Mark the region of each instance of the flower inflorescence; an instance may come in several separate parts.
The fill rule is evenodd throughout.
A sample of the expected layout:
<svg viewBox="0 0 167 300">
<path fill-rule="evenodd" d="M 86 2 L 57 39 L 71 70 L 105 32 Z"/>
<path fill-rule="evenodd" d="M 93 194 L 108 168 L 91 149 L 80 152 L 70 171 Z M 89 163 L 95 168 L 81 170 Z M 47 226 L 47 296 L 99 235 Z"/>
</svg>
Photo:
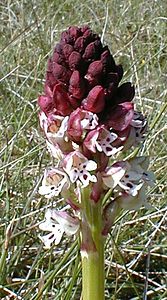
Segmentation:
<svg viewBox="0 0 167 300">
<path fill-rule="evenodd" d="M 116 213 L 120 208 L 129 209 L 136 209 L 146 202 L 145 189 L 148 184 L 152 184 L 154 177 L 152 173 L 147 171 L 148 164 L 146 157 L 140 157 L 125 161 L 113 162 L 116 154 L 139 144 L 144 139 L 147 128 L 146 118 L 139 112 L 134 110 L 134 104 L 131 102 L 136 92 L 130 82 L 120 84 L 123 74 L 122 66 L 116 64 L 108 46 L 103 46 L 99 37 L 87 26 L 80 27 L 72 26 L 61 34 L 60 42 L 55 46 L 52 57 L 48 61 L 43 95 L 39 96 L 38 103 L 41 109 L 39 113 L 40 125 L 46 137 L 48 150 L 57 161 L 57 166 L 46 170 L 39 193 L 47 198 L 56 197 L 63 197 L 75 211 L 82 208 L 81 189 L 90 189 L 90 199 L 95 205 L 101 200 L 109 189 L 113 190 L 113 199 L 111 203 L 107 204 L 103 211 L 104 228 L 102 232 L 105 236 L 109 231 Z M 52 232 L 43 240 L 47 246 L 51 244 L 48 240 L 57 242 L 55 232 L 58 232 L 58 241 L 61 239 L 61 234 L 66 231 L 67 222 L 79 230 L 75 223 L 78 217 L 66 216 L 61 214 L 61 223 L 57 216 L 59 212 L 53 212 L 56 225 L 55 230 L 47 229 L 52 227 L 51 212 L 47 214 L 45 224 L 51 223 L 50 227 L 41 225 L 41 229 Z"/>
</svg>

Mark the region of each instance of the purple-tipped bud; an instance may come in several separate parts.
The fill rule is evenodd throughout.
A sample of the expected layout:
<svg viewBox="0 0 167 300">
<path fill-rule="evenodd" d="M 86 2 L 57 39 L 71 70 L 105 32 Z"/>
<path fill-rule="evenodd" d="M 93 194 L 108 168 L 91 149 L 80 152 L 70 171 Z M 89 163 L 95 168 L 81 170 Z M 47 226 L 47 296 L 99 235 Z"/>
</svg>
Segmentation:
<svg viewBox="0 0 167 300">
<path fill-rule="evenodd" d="M 58 53 L 59 52 L 54 52 L 53 56 L 52 60 L 53 58 L 53 62 L 60 64 L 65 65 L 65 61 L 64 56 Z"/>
<path fill-rule="evenodd" d="M 69 115 L 70 112 L 79 107 L 91 112 L 100 113 L 99 118 L 100 123 L 107 123 L 110 118 L 109 113 L 113 114 L 113 107 L 124 102 L 130 102 L 134 96 L 134 89 L 130 83 L 125 83 L 119 87 L 118 86 L 123 74 L 123 70 L 121 65 L 116 65 L 113 57 L 108 47 L 101 44 L 100 36 L 96 35 L 87 25 L 82 27 L 74 26 L 69 27 L 66 31 L 62 32 L 60 42 L 55 46 L 53 54 L 48 63 L 45 81 L 45 94 L 52 98 L 46 91 L 46 87 L 48 86 L 52 94 L 54 89 L 54 104 L 56 107 L 57 113 L 63 115 Z M 57 92 L 57 87 L 55 88 L 59 82 L 63 84 L 62 96 L 60 89 Z M 60 102 L 60 98 L 63 103 L 61 106 Z M 65 112 L 62 111 L 64 106 Z M 51 106 L 49 103 L 49 110 Z M 55 107 L 53 109 L 55 112 Z"/>
<path fill-rule="evenodd" d="M 76 26 L 70 26 L 68 30 L 69 34 L 69 35 L 71 38 L 72 40 L 73 38 L 73 43 L 76 41 L 79 36 L 80 36 L 81 32 L 80 28 Z"/>
<path fill-rule="evenodd" d="M 98 59 L 100 56 L 102 49 L 101 42 L 98 40 L 95 41 L 91 43 L 87 46 L 83 55 L 83 58 L 88 61 L 90 61 L 94 59 Z"/>
<path fill-rule="evenodd" d="M 106 70 L 111 72 L 115 71 L 115 62 L 112 55 L 111 54 L 108 48 L 109 47 L 106 47 L 102 50 L 106 49 L 101 55 L 101 61 Z"/>
<path fill-rule="evenodd" d="M 82 54 L 84 51 L 85 47 L 87 43 L 85 38 L 82 36 L 80 36 L 76 41 L 74 45 L 74 49 L 80 53 Z"/>
</svg>

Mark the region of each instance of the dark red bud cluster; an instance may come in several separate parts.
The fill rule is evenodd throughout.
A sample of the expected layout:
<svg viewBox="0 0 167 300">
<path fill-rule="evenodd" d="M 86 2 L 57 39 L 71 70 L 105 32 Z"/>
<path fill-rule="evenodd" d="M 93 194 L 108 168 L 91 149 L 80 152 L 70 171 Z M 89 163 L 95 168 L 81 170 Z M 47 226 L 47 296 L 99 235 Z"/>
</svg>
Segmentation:
<svg viewBox="0 0 167 300">
<path fill-rule="evenodd" d="M 38 102 L 40 107 L 46 114 L 52 111 L 60 115 L 65 116 L 69 114 L 78 107 L 99 114 L 99 119 L 103 117 L 118 104 L 125 102 L 130 102 L 134 96 L 134 89 L 129 82 L 118 86 L 123 75 L 123 69 L 121 65 L 117 65 L 107 46 L 103 46 L 99 36 L 93 32 L 88 26 L 76 27 L 78 26 L 71 26 L 66 31 L 62 32 L 60 42 L 56 45 L 52 56 L 48 61 L 45 84 L 44 95 L 40 96 Z"/>
</svg>

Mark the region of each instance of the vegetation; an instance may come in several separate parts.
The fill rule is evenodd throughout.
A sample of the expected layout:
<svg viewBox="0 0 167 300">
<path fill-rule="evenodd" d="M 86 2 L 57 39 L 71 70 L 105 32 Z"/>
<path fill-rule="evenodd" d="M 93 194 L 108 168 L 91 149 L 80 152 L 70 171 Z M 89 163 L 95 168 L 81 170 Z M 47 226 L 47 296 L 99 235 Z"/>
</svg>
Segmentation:
<svg viewBox="0 0 167 300">
<path fill-rule="evenodd" d="M 101 35 L 104 43 L 109 45 L 117 63 L 122 63 L 125 71 L 124 81 L 131 80 L 136 86 L 135 103 L 138 109 L 148 115 L 149 127 L 148 137 L 139 153 L 150 156 L 150 168 L 155 172 L 157 180 L 155 187 L 150 190 L 148 196 L 149 202 L 154 208 L 146 210 L 142 208 L 137 212 L 122 213 L 113 227 L 111 234 L 106 243 L 106 258 L 105 262 L 106 276 L 106 300 L 148 299 L 163 300 L 167 299 L 166 284 L 167 261 L 166 248 L 167 244 L 165 219 L 167 216 L 165 186 L 167 174 L 165 171 L 167 158 L 165 137 L 167 104 L 166 99 L 167 39 L 166 31 L 167 27 L 166 8 L 166 2 L 162 0 L 139 1 L 135 0 L 124 1 L 108 0 L 109 1 L 95 0 L 91 1 L 67 0 L 63 1 L 55 0 L 34 1 L 20 0 L 5 0 L 0 2 L 1 23 L 0 27 L 1 63 L 0 96 L 0 245 L 0 289 L 1 299 L 48 300 L 55 299 L 59 300 L 80 299 L 81 285 L 81 269 L 78 243 L 64 239 L 59 246 L 45 251 L 38 237 L 39 232 L 38 225 L 43 218 L 46 207 L 62 205 L 61 200 L 51 203 L 38 194 L 38 188 L 41 182 L 44 168 L 48 165 L 50 158 L 46 151 L 45 140 L 39 128 L 37 98 L 42 92 L 47 59 L 59 37 L 61 31 L 71 25 L 77 25 L 88 24 L 95 31 Z"/>
</svg>

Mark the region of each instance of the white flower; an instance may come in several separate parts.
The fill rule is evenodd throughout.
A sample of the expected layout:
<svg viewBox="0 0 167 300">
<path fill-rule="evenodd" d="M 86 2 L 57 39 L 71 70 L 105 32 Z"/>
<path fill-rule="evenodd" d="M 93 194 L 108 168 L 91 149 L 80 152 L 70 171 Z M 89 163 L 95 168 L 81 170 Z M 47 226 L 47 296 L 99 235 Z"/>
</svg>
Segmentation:
<svg viewBox="0 0 167 300">
<path fill-rule="evenodd" d="M 54 114 L 54 113 L 47 116 L 46 116 L 44 112 L 41 112 L 39 115 L 40 125 L 42 129 L 43 129 L 47 139 L 47 144 L 49 151 L 53 156 L 57 158 L 57 157 L 56 153 L 58 148 L 62 151 L 64 152 L 73 150 L 72 144 L 69 140 L 66 134 L 67 133 L 68 121 L 69 117 L 68 116 L 64 117 Z"/>
<path fill-rule="evenodd" d="M 45 195 L 45 198 L 50 198 L 54 196 L 58 196 L 62 191 L 64 189 L 68 189 L 69 185 L 69 180 L 67 175 L 64 171 L 57 168 L 53 168 L 45 170 L 44 175 L 44 177 L 42 181 L 42 185 L 39 189 L 39 193 L 42 195 Z"/>
<path fill-rule="evenodd" d="M 66 172 L 69 176 L 72 183 L 79 181 L 81 183 L 82 187 L 84 187 L 88 186 L 90 181 L 92 182 L 96 182 L 97 180 L 95 175 L 91 175 L 90 172 L 90 171 L 94 171 L 97 167 L 97 165 L 93 160 L 89 160 L 82 154 L 78 151 L 76 150 L 67 155 L 64 160 L 64 168 Z"/>
<path fill-rule="evenodd" d="M 53 242 L 57 246 L 60 242 L 64 233 L 69 236 L 74 235 L 76 234 L 79 229 L 80 226 L 79 219 L 70 216 L 67 212 L 63 211 L 59 211 L 48 209 L 45 214 L 45 221 L 40 224 L 39 228 L 44 231 L 49 231 L 48 235 L 43 236 L 39 236 L 39 237 L 42 241 L 44 244 L 46 249 L 50 248 Z"/>
<path fill-rule="evenodd" d="M 136 202 L 143 203 L 143 199 L 146 198 L 145 193 L 145 189 L 146 185 L 150 185 L 150 186 L 154 185 L 155 178 L 153 172 L 147 171 L 148 163 L 148 158 L 144 157 L 137 157 L 126 161 L 118 162 L 105 170 L 107 171 L 102 173 L 102 179 L 105 185 L 110 188 L 114 188 L 114 193 L 117 200 L 118 198 L 122 208 L 123 206 L 128 207 L 128 203 L 130 203 L 129 207 L 138 207 Z M 125 205 L 123 202 L 125 198 Z"/>
<path fill-rule="evenodd" d="M 118 138 L 117 134 L 109 131 L 103 126 L 99 127 L 89 133 L 88 134 L 84 142 L 85 147 L 91 151 L 92 152 L 96 153 L 96 149 L 100 152 L 104 152 L 106 156 L 110 156 L 115 154 L 120 151 L 123 147 L 123 146 L 117 148 L 113 143 Z"/>
<path fill-rule="evenodd" d="M 145 134 L 147 130 L 147 121 L 145 117 L 139 112 L 135 111 L 134 114 L 134 116 L 130 124 L 130 131 L 127 139 L 126 140 L 124 147 L 124 150 L 128 149 L 132 146 L 136 146 L 137 145 L 142 141 L 144 141 L 145 137 Z"/>
</svg>

